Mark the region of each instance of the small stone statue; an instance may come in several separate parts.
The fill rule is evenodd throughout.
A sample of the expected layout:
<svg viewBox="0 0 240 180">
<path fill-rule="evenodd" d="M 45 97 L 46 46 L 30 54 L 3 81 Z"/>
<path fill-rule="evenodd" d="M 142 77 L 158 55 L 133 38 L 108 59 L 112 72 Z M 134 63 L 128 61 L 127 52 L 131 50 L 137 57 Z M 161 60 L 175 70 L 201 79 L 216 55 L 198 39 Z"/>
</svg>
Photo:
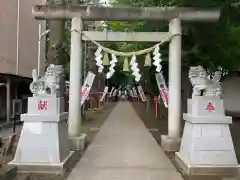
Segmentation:
<svg viewBox="0 0 240 180">
<path fill-rule="evenodd" d="M 39 77 L 38 78 L 37 73 L 35 68 L 32 72 L 33 81 L 30 85 L 30 89 L 33 94 L 33 96 L 48 96 L 53 95 L 57 96 L 61 94 L 61 90 L 63 93 L 64 89 L 64 70 L 62 66 L 61 65 L 57 65 L 51 64 L 47 69 L 43 77 Z M 62 88 L 63 90 L 60 89 Z"/>
<path fill-rule="evenodd" d="M 209 77 L 207 77 L 207 74 L 204 68 L 200 66 L 196 66 L 198 67 L 190 67 L 189 73 L 189 77 L 193 87 L 193 92 L 192 96 L 220 96 L 221 94 L 220 78 L 221 77 L 220 72 L 217 71 L 212 79 Z"/>
</svg>

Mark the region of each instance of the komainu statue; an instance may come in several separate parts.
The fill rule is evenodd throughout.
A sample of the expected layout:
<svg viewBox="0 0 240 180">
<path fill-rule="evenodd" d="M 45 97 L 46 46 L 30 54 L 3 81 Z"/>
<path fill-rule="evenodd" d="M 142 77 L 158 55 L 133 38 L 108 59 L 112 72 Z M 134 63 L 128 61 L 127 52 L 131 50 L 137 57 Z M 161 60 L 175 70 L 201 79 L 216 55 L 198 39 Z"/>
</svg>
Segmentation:
<svg viewBox="0 0 240 180">
<path fill-rule="evenodd" d="M 32 72 L 32 75 L 33 81 L 30 85 L 30 89 L 33 94 L 33 96 L 51 96 L 53 95 L 58 96 L 62 95 L 62 92 L 64 92 L 64 70 L 62 65 L 57 65 L 51 64 L 47 69 L 43 77 L 41 77 L 37 76 L 37 72 L 35 68 Z"/>
<path fill-rule="evenodd" d="M 189 77 L 190 81 L 192 84 L 193 88 L 193 92 L 192 96 L 220 96 L 221 94 L 220 78 L 221 76 L 219 71 L 215 72 L 213 78 L 207 77 L 207 74 L 205 70 L 202 66 L 193 66 L 195 67 L 190 67 L 189 73 Z"/>
</svg>

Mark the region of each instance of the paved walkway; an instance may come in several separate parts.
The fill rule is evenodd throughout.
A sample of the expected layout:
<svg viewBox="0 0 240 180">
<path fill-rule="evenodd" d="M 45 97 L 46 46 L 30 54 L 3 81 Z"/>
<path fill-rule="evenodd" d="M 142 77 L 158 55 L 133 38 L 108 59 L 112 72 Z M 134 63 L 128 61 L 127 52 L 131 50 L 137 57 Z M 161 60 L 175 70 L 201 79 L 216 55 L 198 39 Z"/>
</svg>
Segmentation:
<svg viewBox="0 0 240 180">
<path fill-rule="evenodd" d="M 86 180 L 182 180 L 181 176 L 176 170 L 150 133 L 137 115 L 129 102 L 119 102 L 109 116 L 105 122 L 79 162 L 70 174 L 67 180 L 77 180 L 81 179 Z"/>
</svg>

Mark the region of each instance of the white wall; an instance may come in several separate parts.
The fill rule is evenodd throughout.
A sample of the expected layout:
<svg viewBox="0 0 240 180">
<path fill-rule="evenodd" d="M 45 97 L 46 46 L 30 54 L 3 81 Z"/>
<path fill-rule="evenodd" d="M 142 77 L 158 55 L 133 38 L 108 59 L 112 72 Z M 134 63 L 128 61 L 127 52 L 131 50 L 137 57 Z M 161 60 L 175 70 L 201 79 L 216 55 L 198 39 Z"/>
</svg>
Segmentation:
<svg viewBox="0 0 240 180">
<path fill-rule="evenodd" d="M 224 102 L 225 110 L 231 114 L 228 115 L 235 116 L 240 116 L 240 76 L 228 76 L 230 77 L 226 77 L 221 84 L 223 92 L 223 96 Z"/>
<path fill-rule="evenodd" d="M 34 5 L 42 3 L 43 0 L 19 0 L 20 4 L 20 14 L 19 19 L 20 23 L 19 32 L 19 73 L 18 75 L 27 77 L 31 77 L 31 73 L 33 68 L 37 68 L 37 51 L 38 43 L 37 45 L 38 39 L 38 21 L 33 18 L 32 12 L 32 8 Z M 17 4 L 18 0 L 0 0 L 0 61 L 0 73 L 12 74 L 16 74 L 17 58 L 17 18 L 18 12 Z"/>
</svg>

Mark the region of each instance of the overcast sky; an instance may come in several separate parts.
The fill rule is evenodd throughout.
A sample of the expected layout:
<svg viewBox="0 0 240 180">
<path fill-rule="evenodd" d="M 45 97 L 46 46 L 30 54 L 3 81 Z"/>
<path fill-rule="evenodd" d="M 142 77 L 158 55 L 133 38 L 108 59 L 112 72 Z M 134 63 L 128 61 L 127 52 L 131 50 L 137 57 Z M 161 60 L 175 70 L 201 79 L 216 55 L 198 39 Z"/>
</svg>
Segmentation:
<svg viewBox="0 0 240 180">
<path fill-rule="evenodd" d="M 111 1 L 107 0 L 100 0 L 100 3 L 106 3 L 106 5 L 110 5 L 109 2 Z"/>
</svg>

